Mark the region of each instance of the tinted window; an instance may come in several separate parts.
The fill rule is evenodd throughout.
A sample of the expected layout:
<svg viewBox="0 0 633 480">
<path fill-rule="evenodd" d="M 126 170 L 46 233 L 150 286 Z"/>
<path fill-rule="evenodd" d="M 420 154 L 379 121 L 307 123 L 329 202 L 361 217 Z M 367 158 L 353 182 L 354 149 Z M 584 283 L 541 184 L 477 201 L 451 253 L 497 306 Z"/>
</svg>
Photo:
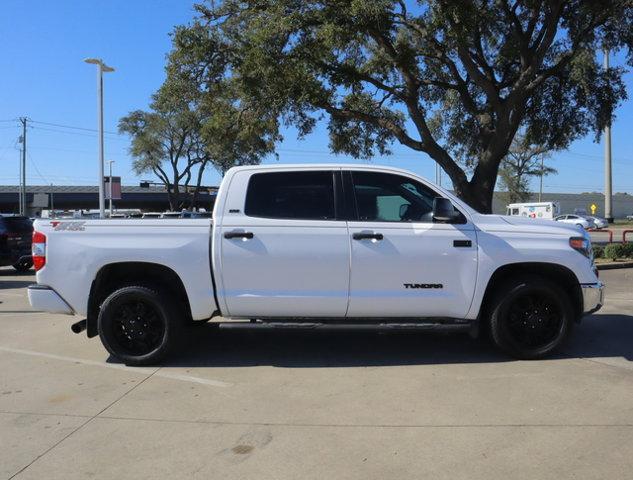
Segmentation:
<svg viewBox="0 0 633 480">
<path fill-rule="evenodd" d="M 425 186 L 406 177 L 375 172 L 354 172 L 353 176 L 355 196 L 358 210 L 359 220 L 364 221 L 410 222 L 432 222 L 433 201 L 437 194 Z"/>
<path fill-rule="evenodd" d="M 0 229 L 1 229 L 13 232 L 28 232 L 32 231 L 32 223 L 30 219 L 26 217 L 21 217 L 18 216 L 14 217 L 4 217 L 0 218 Z"/>
<path fill-rule="evenodd" d="M 245 214 L 251 216 L 273 218 L 322 220 L 327 219 L 335 219 L 333 173 L 327 171 L 313 172 L 275 172 L 254 174 L 250 179 L 246 197 Z"/>
</svg>

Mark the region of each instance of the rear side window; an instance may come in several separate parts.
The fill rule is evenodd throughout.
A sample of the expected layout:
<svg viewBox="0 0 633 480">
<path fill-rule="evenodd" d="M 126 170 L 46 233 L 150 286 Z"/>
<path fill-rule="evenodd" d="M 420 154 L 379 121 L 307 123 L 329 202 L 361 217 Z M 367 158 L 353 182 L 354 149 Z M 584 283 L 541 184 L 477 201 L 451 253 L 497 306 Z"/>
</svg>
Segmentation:
<svg viewBox="0 0 633 480">
<path fill-rule="evenodd" d="M 245 214 L 249 216 L 286 219 L 329 220 L 335 219 L 333 172 L 332 171 L 307 171 L 305 172 L 274 172 L 253 174 L 250 179 L 246 197 Z"/>
</svg>

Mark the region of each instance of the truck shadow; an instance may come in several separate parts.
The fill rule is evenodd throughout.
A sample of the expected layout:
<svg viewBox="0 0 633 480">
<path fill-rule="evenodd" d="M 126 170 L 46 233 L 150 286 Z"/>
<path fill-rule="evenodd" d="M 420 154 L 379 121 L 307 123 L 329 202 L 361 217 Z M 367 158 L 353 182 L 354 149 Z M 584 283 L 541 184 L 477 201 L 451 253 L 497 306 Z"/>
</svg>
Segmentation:
<svg viewBox="0 0 633 480">
<path fill-rule="evenodd" d="M 16 272 L 12 267 L 7 268 L 0 268 L 0 290 L 7 289 L 14 289 L 23 288 L 35 283 L 35 271 L 32 269 L 26 272 Z"/>
<path fill-rule="evenodd" d="M 418 332 L 333 331 L 265 330 L 220 330 L 208 324 L 192 328 L 188 335 L 183 349 L 163 365 L 185 367 L 244 367 L 264 365 L 291 368 L 300 368 L 409 365 L 471 363 L 506 362 L 514 360 L 500 353 L 487 340 L 475 340 L 463 334 L 434 334 Z M 550 359 L 573 358 L 621 357 L 633 362 L 633 316 L 615 314 L 611 315 L 594 315 L 583 320 L 561 352 Z"/>
</svg>

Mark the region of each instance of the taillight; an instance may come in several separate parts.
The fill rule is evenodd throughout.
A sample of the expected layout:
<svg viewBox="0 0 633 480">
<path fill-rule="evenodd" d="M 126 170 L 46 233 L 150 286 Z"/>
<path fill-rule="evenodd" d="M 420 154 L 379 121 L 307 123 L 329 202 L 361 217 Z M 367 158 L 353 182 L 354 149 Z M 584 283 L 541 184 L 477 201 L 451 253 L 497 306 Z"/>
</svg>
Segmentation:
<svg viewBox="0 0 633 480">
<path fill-rule="evenodd" d="M 46 236 L 40 232 L 34 231 L 32 238 L 32 258 L 34 267 L 36 271 L 37 271 L 44 267 L 46 262 Z"/>
</svg>

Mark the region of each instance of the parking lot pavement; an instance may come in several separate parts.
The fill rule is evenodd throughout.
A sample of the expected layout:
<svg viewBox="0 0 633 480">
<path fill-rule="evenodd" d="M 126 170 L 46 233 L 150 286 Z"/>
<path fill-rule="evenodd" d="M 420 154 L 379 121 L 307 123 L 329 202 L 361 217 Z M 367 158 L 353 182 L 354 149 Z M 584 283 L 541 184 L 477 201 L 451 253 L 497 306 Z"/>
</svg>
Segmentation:
<svg viewBox="0 0 633 480">
<path fill-rule="evenodd" d="M 608 286 L 606 307 L 580 324 L 562 354 L 544 361 L 510 361 L 484 343 L 464 336 L 406 333 L 217 331 L 209 325 L 194 327 L 184 352 L 160 368 L 129 368 L 111 361 L 99 341 L 70 333 L 71 317 L 30 312 L 24 287 L 33 281 L 32 275 L 15 275 L 9 268 L 0 272 L 0 478 L 40 479 L 111 478 L 404 479 L 630 478 L 633 461 L 633 270 L 614 270 L 600 273 Z"/>
</svg>

